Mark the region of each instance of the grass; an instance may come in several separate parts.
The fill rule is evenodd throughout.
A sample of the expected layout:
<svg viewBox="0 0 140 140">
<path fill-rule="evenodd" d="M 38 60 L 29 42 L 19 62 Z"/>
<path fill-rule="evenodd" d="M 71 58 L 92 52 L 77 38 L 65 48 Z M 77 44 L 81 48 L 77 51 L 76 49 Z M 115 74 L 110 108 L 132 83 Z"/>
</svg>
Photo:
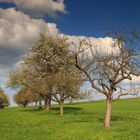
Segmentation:
<svg viewBox="0 0 140 140">
<path fill-rule="evenodd" d="M 113 103 L 113 109 L 111 123 L 111 128 L 105 130 L 102 126 L 102 123 L 104 115 L 105 107 L 105 101 L 91 102 L 81 103 L 65 104 L 64 107 L 65 115 L 62 117 L 59 116 L 59 109 L 57 105 L 52 106 L 52 109 L 50 113 L 48 113 L 43 110 L 39 110 L 35 108 L 23 108 L 19 107 L 7 108 L 0 110 L 0 140 L 140 140 L 140 99 L 128 99 L 126 100 L 120 100 Z"/>
</svg>

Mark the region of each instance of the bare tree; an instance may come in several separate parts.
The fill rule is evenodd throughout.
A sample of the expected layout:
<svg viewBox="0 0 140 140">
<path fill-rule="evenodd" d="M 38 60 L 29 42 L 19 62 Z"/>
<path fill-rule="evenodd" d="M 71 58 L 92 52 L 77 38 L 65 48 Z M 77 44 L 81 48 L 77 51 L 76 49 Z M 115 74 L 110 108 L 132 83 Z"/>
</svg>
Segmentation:
<svg viewBox="0 0 140 140">
<path fill-rule="evenodd" d="M 138 75 L 140 69 L 137 67 L 139 66 L 138 57 L 136 57 L 136 52 L 135 54 L 134 49 L 130 49 L 131 41 L 128 37 L 131 37 L 129 36 L 125 33 L 117 32 L 113 32 L 114 42 L 112 45 L 113 50 L 117 50 L 116 51 L 112 51 L 112 53 L 103 53 L 97 52 L 94 50 L 95 46 L 93 46 L 91 42 L 86 40 L 80 40 L 80 43 L 76 53 L 75 51 L 74 53 L 75 59 L 75 64 L 78 69 L 83 72 L 88 79 L 88 80 L 91 84 L 94 89 L 100 93 L 106 96 L 106 110 L 103 127 L 107 128 L 110 126 L 110 122 L 112 109 L 112 101 L 113 93 L 117 90 L 117 86 L 123 81 L 126 79 L 131 80 L 131 76 L 134 75 Z"/>
<path fill-rule="evenodd" d="M 132 96 L 139 97 L 140 86 L 139 85 L 135 85 L 131 82 L 129 82 L 129 85 L 128 83 L 127 88 L 123 88 L 119 86 L 118 87 L 118 93 L 117 98 L 114 98 L 113 101 L 115 101 L 119 99 L 124 96 Z"/>
</svg>

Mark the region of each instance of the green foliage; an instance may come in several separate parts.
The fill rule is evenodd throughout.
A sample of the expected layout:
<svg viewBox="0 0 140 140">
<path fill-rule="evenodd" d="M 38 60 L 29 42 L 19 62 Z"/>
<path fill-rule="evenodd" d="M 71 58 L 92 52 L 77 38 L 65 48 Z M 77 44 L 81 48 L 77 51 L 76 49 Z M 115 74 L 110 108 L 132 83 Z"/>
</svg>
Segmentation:
<svg viewBox="0 0 140 140">
<path fill-rule="evenodd" d="M 140 104 L 140 99 L 129 99 L 127 100 L 119 100 L 114 102 L 111 122 L 111 128 L 105 130 L 102 126 L 102 122 L 105 108 L 105 102 L 103 101 L 87 103 L 80 103 L 66 104 L 64 105 L 65 115 L 63 118 L 59 116 L 59 110 L 57 105 L 52 106 L 52 111 L 48 113 L 43 110 L 39 110 L 36 108 L 23 108 L 17 107 L 11 108 L 7 108 L 3 110 L 0 110 L 0 139 L 3 140 L 61 140 L 140 140 L 140 109 L 139 102 Z"/>
</svg>

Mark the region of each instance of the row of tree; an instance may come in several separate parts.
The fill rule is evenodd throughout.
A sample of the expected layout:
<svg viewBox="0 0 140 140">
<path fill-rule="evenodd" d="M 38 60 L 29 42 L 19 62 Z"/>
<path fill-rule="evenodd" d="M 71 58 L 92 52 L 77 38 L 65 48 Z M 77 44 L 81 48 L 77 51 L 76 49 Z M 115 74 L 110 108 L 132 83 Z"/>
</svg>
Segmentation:
<svg viewBox="0 0 140 140">
<path fill-rule="evenodd" d="M 42 108 L 41 101 L 42 103 L 42 98 L 39 94 L 31 92 L 30 90 L 25 89 L 21 89 L 13 96 L 15 97 L 13 97 L 15 102 L 20 106 L 24 106 L 25 107 L 30 104 L 35 103 L 35 106 L 37 106 L 38 101 L 40 104 L 39 103 L 39 108 Z"/>
<path fill-rule="evenodd" d="M 71 49 L 71 45 L 73 45 L 73 42 L 69 43 L 66 38 L 47 36 L 45 34 L 41 34 L 39 38 L 24 59 L 20 69 L 18 71 L 10 73 L 8 85 L 11 87 L 20 89 L 18 94 L 30 95 L 28 93 L 34 93 L 34 95 L 38 94 L 39 98 L 44 99 L 45 103 L 45 108 L 48 112 L 50 109 L 50 101 L 52 100 L 59 103 L 60 107 L 60 115 L 63 115 L 63 104 L 66 99 L 70 98 L 74 98 L 76 99 L 86 97 L 80 90 L 81 84 L 85 81 L 89 81 L 94 89 L 98 92 L 106 96 L 107 101 L 105 117 L 104 122 L 104 127 L 110 127 L 110 122 L 112 107 L 113 93 L 116 93 L 119 84 L 126 79 L 131 80 L 131 75 L 139 75 L 140 68 L 139 65 L 139 59 L 136 53 L 133 48 L 129 48 L 132 43 L 132 39 L 134 40 L 136 38 L 136 34 L 133 32 L 111 32 L 112 38 L 115 38 L 112 47 L 116 52 L 112 51 L 112 53 L 103 53 L 95 52 L 93 44 L 89 41 L 85 40 L 79 40 L 79 45 L 75 44 L 76 49 Z M 16 94 L 15 101 L 18 100 Z M 34 100 L 32 97 L 31 95 L 32 100 Z"/>
<path fill-rule="evenodd" d="M 84 93 L 80 92 L 80 87 L 82 83 L 82 80 L 81 73 L 75 66 L 75 60 L 71 53 L 69 53 L 69 49 L 65 39 L 54 37 L 46 36 L 45 34 L 41 34 L 38 40 L 27 55 L 25 57 L 21 66 L 20 70 L 11 73 L 9 79 L 8 86 L 15 88 L 18 88 L 18 92 L 14 97 L 14 99 L 17 104 L 25 106 L 29 103 L 34 102 L 38 102 L 44 100 L 45 104 L 45 108 L 47 112 L 50 110 L 50 102 L 53 101 L 57 102 L 60 106 L 60 115 L 63 116 L 63 105 L 64 101 L 70 98 L 76 99 L 84 97 Z"/>
</svg>

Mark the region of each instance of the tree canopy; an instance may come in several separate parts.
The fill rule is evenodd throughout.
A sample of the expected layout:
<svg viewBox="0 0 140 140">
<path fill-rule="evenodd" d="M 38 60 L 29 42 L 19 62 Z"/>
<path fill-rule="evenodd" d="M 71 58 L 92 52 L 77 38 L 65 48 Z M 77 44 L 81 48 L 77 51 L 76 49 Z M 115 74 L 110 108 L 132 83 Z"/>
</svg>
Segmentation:
<svg viewBox="0 0 140 140">
<path fill-rule="evenodd" d="M 75 66 L 75 60 L 72 53 L 69 50 L 69 46 L 65 38 L 56 37 L 52 36 L 47 36 L 44 34 L 40 34 L 39 38 L 30 50 L 30 51 L 24 58 L 20 69 L 14 72 L 10 72 L 9 80 L 8 84 L 10 87 L 23 89 L 27 88 L 37 93 L 43 97 L 45 101 L 45 107 L 47 111 L 49 111 L 51 98 L 56 100 L 57 95 L 63 95 L 61 99 L 61 101 L 66 99 L 71 96 L 72 98 L 79 96 L 79 91 L 81 83 L 81 77 L 80 73 L 81 73 Z"/>
</svg>

